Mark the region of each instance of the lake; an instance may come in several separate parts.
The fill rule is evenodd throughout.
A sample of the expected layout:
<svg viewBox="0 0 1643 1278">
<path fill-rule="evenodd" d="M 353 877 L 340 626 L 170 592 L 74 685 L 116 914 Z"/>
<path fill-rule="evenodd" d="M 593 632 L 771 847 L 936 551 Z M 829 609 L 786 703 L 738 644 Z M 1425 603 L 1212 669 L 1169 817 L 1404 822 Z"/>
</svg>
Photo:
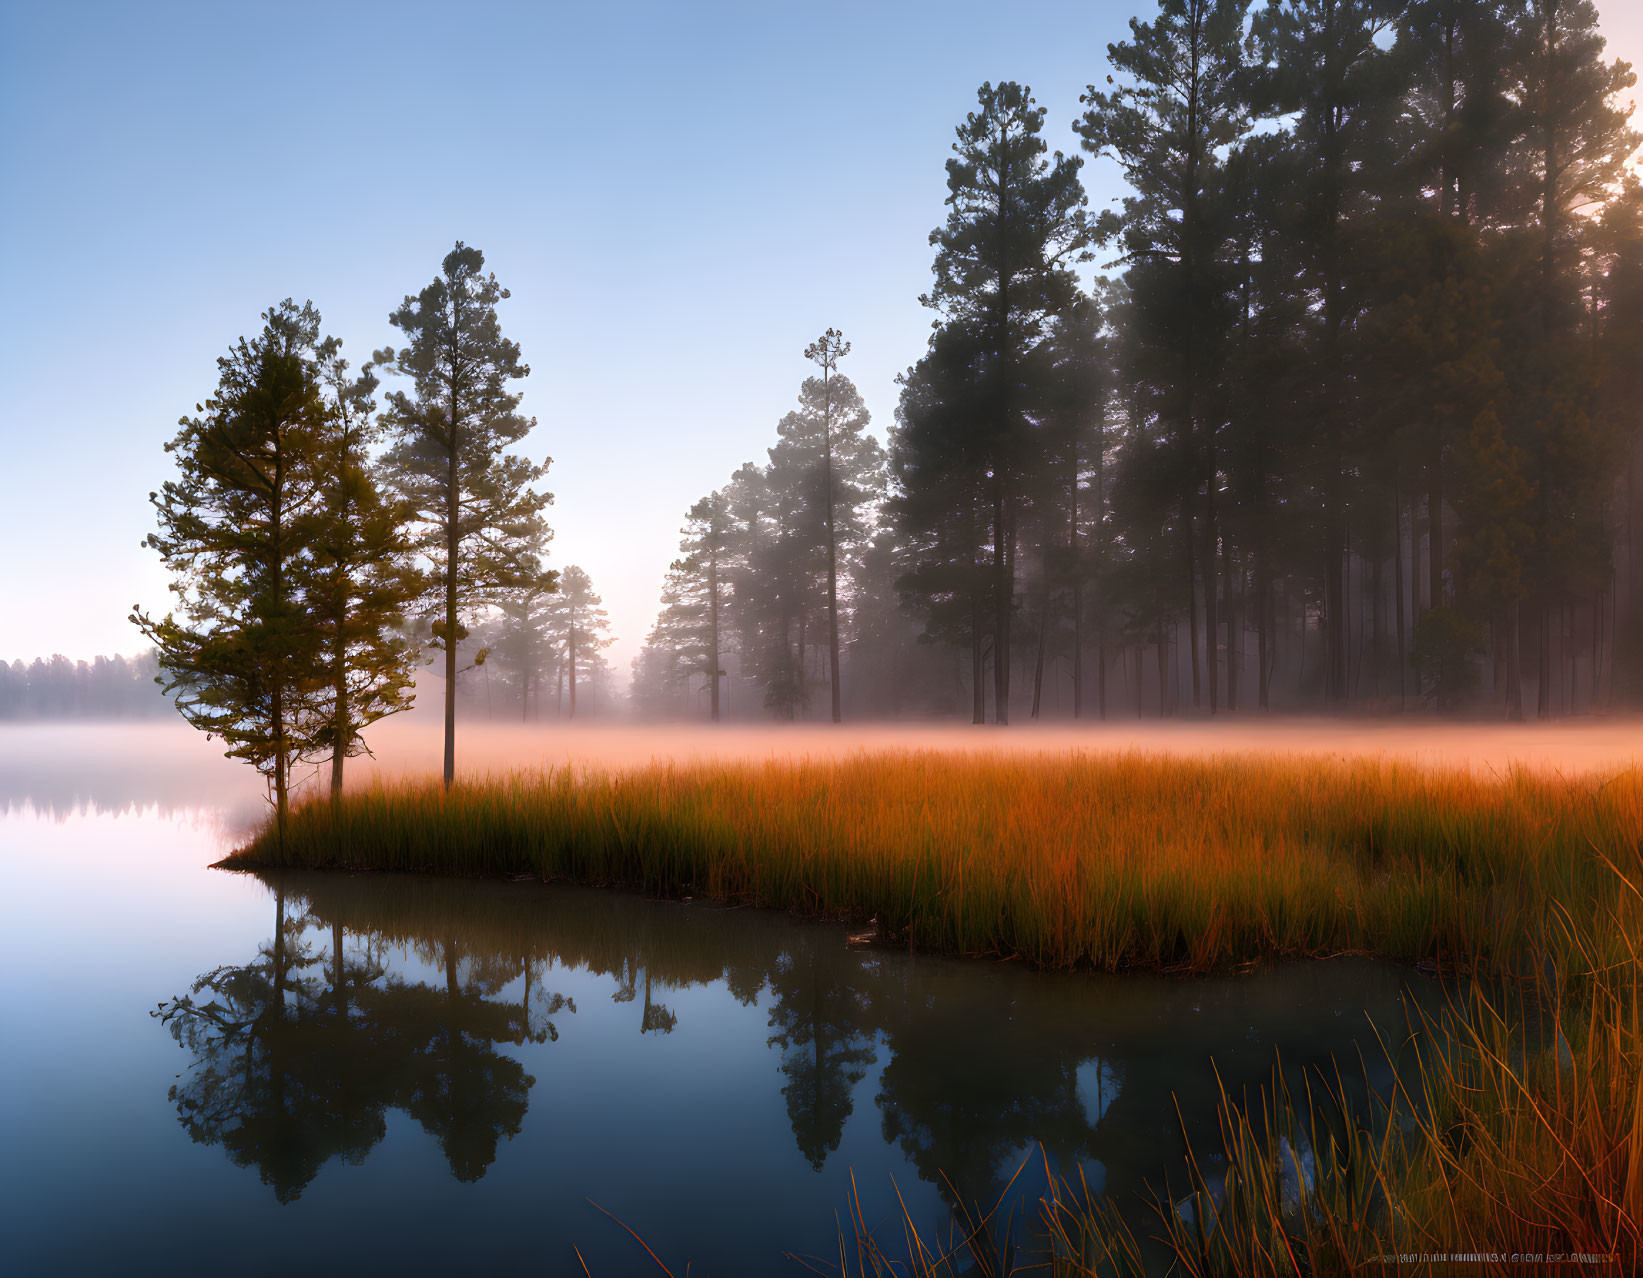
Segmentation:
<svg viewBox="0 0 1643 1278">
<path fill-rule="evenodd" d="M 1365 1054 L 1385 1082 L 1370 1023 L 1401 1039 L 1410 995 L 1434 1004 L 1437 986 L 1399 967 L 1350 959 L 1213 978 L 1036 973 L 1014 963 L 948 960 L 852 940 L 849 929 L 765 912 L 560 885 L 379 875 L 247 875 L 208 869 L 258 814 L 254 782 L 206 751 L 174 757 L 89 729 L 13 729 L 0 742 L 0 992 L 7 1027 L 0 1059 L 0 1270 L 10 1273 L 269 1273 L 299 1271 L 557 1273 L 659 1274 L 625 1223 L 678 1274 L 806 1273 L 783 1253 L 828 1254 L 855 1180 L 869 1221 L 897 1231 L 897 1193 L 918 1222 L 938 1231 L 954 1194 L 990 1203 L 1025 1161 L 1012 1193 L 1042 1186 L 1044 1158 L 1145 1219 L 1144 1190 L 1182 1164 L 1182 1125 L 1204 1139 L 1215 1131 L 1216 1071 L 1235 1094 L 1263 1084 L 1278 1052 L 1294 1075 Z"/>
</svg>

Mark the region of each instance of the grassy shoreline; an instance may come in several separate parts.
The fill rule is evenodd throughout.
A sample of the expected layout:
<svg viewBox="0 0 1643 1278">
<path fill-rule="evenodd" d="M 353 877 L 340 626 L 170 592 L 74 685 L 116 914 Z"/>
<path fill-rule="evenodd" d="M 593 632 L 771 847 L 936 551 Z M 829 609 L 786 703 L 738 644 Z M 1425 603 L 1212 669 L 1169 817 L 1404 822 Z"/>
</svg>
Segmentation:
<svg viewBox="0 0 1643 1278">
<path fill-rule="evenodd" d="M 1568 777 L 1524 770 L 1491 777 L 1382 761 L 1311 757 L 1008 756 L 902 752 L 838 760 L 658 765 L 621 772 L 559 770 L 461 782 L 447 794 L 436 782 L 385 785 L 299 806 L 281 843 L 267 827 L 223 866 L 517 875 L 627 886 L 876 922 L 882 935 L 948 954 L 1022 957 L 1045 967 L 1209 969 L 1352 950 L 1513 981 L 1509 1000 L 1491 1005 L 1481 982 L 1414 1082 L 1378 1099 L 1377 1116 L 1352 1118 L 1330 1082 L 1256 1113 L 1227 1096 L 1217 1160 L 1225 1175 L 1212 1186 L 1195 1162 L 1161 1199 L 1157 1234 L 1144 1244 L 1108 1205 L 1060 1181 L 1038 1205 L 1041 1254 L 1004 1260 L 991 1227 L 964 1228 L 971 1241 L 941 1256 L 908 1232 L 900 1271 L 942 1278 L 962 1272 L 1143 1275 L 1160 1253 L 1185 1274 L 1448 1273 L 1442 1261 L 1376 1262 L 1376 1256 L 1515 1253 L 1606 1256 L 1587 1273 L 1631 1272 L 1643 1241 L 1643 1020 L 1638 951 L 1643 922 L 1643 770 Z M 891 1273 L 889 1259 L 858 1217 L 841 1230 L 838 1272 Z M 1301 1193 L 1296 1151 L 1305 1132 L 1317 1164 Z M 1183 1216 L 1170 1202 L 1184 1189 L 1194 1209 Z"/>
<path fill-rule="evenodd" d="M 922 752 L 815 761 L 657 765 L 620 772 L 562 769 L 459 782 L 448 794 L 435 782 L 396 782 L 302 804 L 292 813 L 283 848 L 271 827 L 222 862 L 225 867 L 395 870 L 465 875 L 517 875 L 636 887 L 660 895 L 694 894 L 809 914 L 877 922 L 881 933 L 941 953 L 1023 958 L 1044 967 L 1211 969 L 1265 959 L 1355 952 L 1501 975 L 1533 975 L 1543 960 L 1547 911 L 1555 905 L 1598 942 L 1609 916 L 1635 903 L 1621 877 L 1643 883 L 1643 772 L 1569 778 L 1521 771 L 1498 778 L 1370 760 L 1238 757 L 1191 759 L 1136 755 L 968 756 Z M 1619 960 L 1619 945 L 1601 943 L 1593 957 L 1600 965 Z"/>
</svg>

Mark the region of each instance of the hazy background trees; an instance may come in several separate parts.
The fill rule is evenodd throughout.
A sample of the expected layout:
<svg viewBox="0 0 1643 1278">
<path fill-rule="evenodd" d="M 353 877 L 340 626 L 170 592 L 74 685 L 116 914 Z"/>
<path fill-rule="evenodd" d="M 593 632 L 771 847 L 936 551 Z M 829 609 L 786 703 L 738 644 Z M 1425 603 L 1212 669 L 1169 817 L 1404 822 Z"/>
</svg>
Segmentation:
<svg viewBox="0 0 1643 1278">
<path fill-rule="evenodd" d="M 880 443 L 842 362 L 850 345 L 831 327 L 808 348 L 796 406 L 773 420 L 768 449 L 682 513 L 681 539 L 626 695 L 641 715 L 784 720 L 926 715 L 995 722 L 1061 716 L 1432 708 L 1516 719 L 1643 701 L 1643 194 L 1625 167 L 1641 141 L 1627 121 L 1630 68 L 1606 60 L 1590 0 L 1161 0 L 1091 72 L 1067 139 L 1127 175 L 1122 205 L 1089 216 L 1077 158 L 1053 149 L 1047 114 L 1020 83 L 983 84 L 946 160 L 947 212 L 933 232 L 929 346 L 901 377 L 895 420 Z M 496 309 L 508 293 L 460 241 L 433 282 L 388 317 L 407 337 L 352 377 L 308 310 L 277 311 L 262 339 L 226 360 L 218 398 L 173 446 L 200 458 L 261 417 L 280 495 L 254 473 L 233 501 L 214 470 L 190 472 L 160 500 L 165 551 L 194 610 L 180 622 L 140 619 L 185 714 L 260 739 L 290 758 L 331 757 L 335 784 L 364 724 L 406 705 L 410 656 L 420 639 L 442 651 L 446 780 L 454 776 L 456 708 L 529 722 L 615 712 L 623 697 L 601 653 L 612 639 L 592 580 L 548 565 L 546 466 L 509 452 L 536 423 L 520 411 L 524 355 L 502 335 Z M 0 669 L 0 715 L 67 713 L 74 677 L 52 668 Z M 376 368 L 412 379 L 375 416 Z"/>
<path fill-rule="evenodd" d="M 0 662 L 0 720 L 67 719 L 109 720 L 170 716 L 176 710 L 154 685 L 159 670 L 157 653 L 150 649 L 131 658 L 96 656 L 91 662 L 73 661 L 61 654 L 25 661 Z"/>
<path fill-rule="evenodd" d="M 984 84 L 948 159 L 948 217 L 933 233 L 935 323 L 926 354 L 903 375 L 882 501 L 864 504 L 837 595 L 845 633 L 839 670 L 811 668 L 818 604 L 815 540 L 781 457 L 791 418 L 768 465 L 745 464 L 725 486 L 712 590 L 691 557 L 674 564 L 658 624 L 635 666 L 634 701 L 648 711 L 705 715 L 698 687 L 742 716 L 822 717 L 809 693 L 822 682 L 858 714 L 935 713 L 1008 723 L 1012 714 L 1152 713 L 1436 707 L 1504 717 L 1575 712 L 1643 699 L 1643 290 L 1643 197 L 1624 167 L 1641 140 L 1627 124 L 1630 67 L 1606 60 L 1590 0 L 1163 0 L 1093 72 L 1073 133 L 1087 151 L 1120 164 L 1132 189 L 1120 208 L 1087 219 L 1076 161 L 1049 151 L 1043 111 L 1017 83 Z M 1098 242 L 1110 277 L 1077 269 Z M 703 635 L 719 640 L 725 662 L 705 661 Z M 705 599 L 730 621 L 704 628 Z"/>
</svg>

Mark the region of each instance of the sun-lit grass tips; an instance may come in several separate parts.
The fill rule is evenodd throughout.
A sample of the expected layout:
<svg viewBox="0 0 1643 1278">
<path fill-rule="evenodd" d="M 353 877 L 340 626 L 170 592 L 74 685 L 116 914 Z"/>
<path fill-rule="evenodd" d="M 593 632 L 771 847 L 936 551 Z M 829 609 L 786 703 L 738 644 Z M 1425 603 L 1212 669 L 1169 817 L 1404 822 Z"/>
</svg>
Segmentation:
<svg viewBox="0 0 1643 1278">
<path fill-rule="evenodd" d="M 1593 963 L 1623 962 L 1596 924 L 1617 915 L 1634 921 L 1640 901 L 1625 882 L 1643 883 L 1643 772 L 1567 778 L 1524 770 L 1495 777 L 1382 761 L 1260 755 L 1190 759 L 1138 754 L 989 756 L 907 751 L 867 753 L 848 759 L 660 764 L 630 770 L 560 769 L 461 781 L 447 793 L 436 783 L 396 782 L 299 805 L 283 838 L 270 825 L 224 864 L 539 877 L 627 885 L 658 894 L 694 894 L 820 915 L 877 921 L 879 934 L 943 953 L 1018 956 L 1044 966 L 1209 968 L 1271 957 L 1363 952 L 1499 974 L 1532 975 L 1550 909 L 1561 910 L 1594 941 Z"/>
</svg>

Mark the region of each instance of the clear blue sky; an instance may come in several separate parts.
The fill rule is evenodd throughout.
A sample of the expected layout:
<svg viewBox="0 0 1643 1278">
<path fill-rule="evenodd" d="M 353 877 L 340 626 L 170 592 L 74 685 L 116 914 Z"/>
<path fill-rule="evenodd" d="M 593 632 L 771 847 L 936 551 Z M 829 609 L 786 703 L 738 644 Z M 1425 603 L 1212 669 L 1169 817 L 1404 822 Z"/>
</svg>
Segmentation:
<svg viewBox="0 0 1643 1278">
<path fill-rule="evenodd" d="M 5 483 L 0 495 L 0 659 L 136 650 L 129 605 L 166 606 L 165 575 L 140 540 L 153 525 L 145 495 L 169 475 L 163 443 L 215 382 L 215 358 L 276 299 L 314 299 L 356 365 L 396 336 L 385 317 L 402 296 L 423 286 L 457 238 L 479 246 L 512 295 L 501 316 L 532 366 L 524 405 L 540 421 L 526 451 L 552 457 L 554 564 L 581 563 L 603 593 L 621 642 L 610 654 L 622 674 L 648 627 L 685 507 L 766 449 L 806 370 L 801 348 L 830 325 L 855 343 L 845 368 L 862 389 L 881 435 L 892 419 L 896 375 L 922 353 L 931 316 L 916 301 L 929 282 L 928 231 L 942 220 L 947 147 L 982 80 L 1024 80 L 1047 108 L 1050 145 L 1076 152 L 1071 126 L 1082 87 L 1105 76 L 1105 49 L 1144 2 L 629 4 L 124 4 L 0 2 L 0 431 Z M 1601 0 L 1615 56 L 1643 57 L 1643 5 Z M 1120 194 L 1110 167 L 1085 165 L 1095 207 Z"/>
</svg>

